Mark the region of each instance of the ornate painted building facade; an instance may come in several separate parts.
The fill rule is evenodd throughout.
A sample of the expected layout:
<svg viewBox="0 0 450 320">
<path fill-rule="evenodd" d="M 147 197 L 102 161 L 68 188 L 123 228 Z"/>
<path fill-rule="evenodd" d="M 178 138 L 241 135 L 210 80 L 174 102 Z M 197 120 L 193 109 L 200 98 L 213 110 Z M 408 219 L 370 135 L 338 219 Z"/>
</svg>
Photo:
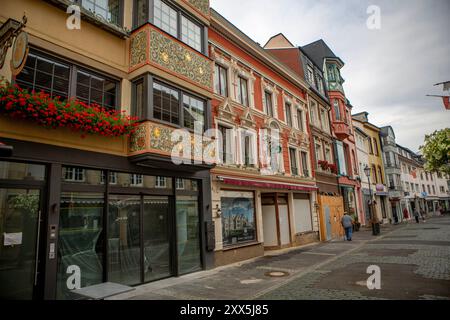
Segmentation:
<svg viewBox="0 0 450 320">
<path fill-rule="evenodd" d="M 216 12 L 211 10 L 212 16 L 209 34 L 211 57 L 215 62 L 215 94 L 212 102 L 213 122 L 222 137 L 218 139 L 219 163 L 212 171 L 212 204 L 216 228 L 216 265 L 221 265 L 263 255 L 265 250 L 287 247 L 319 240 L 316 207 L 316 186 L 310 150 L 310 131 L 308 115 L 307 94 L 308 85 L 299 77 L 272 57 L 258 45 Z"/>
<path fill-rule="evenodd" d="M 1 3 L 0 24 L 3 34 L 9 36 L 14 47 L 9 48 L 0 72 L 2 79 L 28 90 L 28 95 L 11 89 L 8 99 L 13 99 L 3 111 L 16 107 L 18 112 L 0 115 L 0 141 L 13 149 L 12 154 L 0 155 L 0 230 L 9 240 L 0 247 L 0 294 L 1 298 L 24 299 L 72 299 L 71 290 L 108 281 L 132 286 L 214 267 L 214 229 L 212 223 L 210 170 L 213 166 L 202 161 L 202 149 L 207 143 L 201 134 L 212 125 L 210 101 L 213 97 L 213 60 L 209 57 L 208 36 L 210 17 L 208 0 L 113 0 L 92 2 L 16 0 Z M 29 51 L 22 66 L 11 69 L 11 61 L 21 54 L 15 37 L 20 34 L 20 21 L 25 10 L 27 21 L 20 39 Z M 185 161 L 180 165 L 174 164 L 172 157 L 178 140 L 171 139 L 177 129 L 187 136 L 188 144 L 175 155 Z M 74 9 L 68 15 L 65 9 L 74 4 L 79 6 L 81 20 L 77 20 Z M 126 116 L 138 116 L 137 130 L 129 136 L 132 120 Z M 76 109 L 70 109 L 60 101 L 71 98 Z M 35 120 L 16 120 L 19 114 L 30 117 Z M 44 104 L 48 109 L 31 113 Z M 55 125 L 45 128 L 55 116 Z M 194 132 L 195 125 L 200 126 L 200 135 Z M 107 128 L 116 135 L 106 137 Z M 14 217 L 12 224 L 5 221 L 8 216 Z M 40 95 L 41 90 L 50 96 Z M 19 110 L 26 103 L 27 109 Z"/>
</svg>

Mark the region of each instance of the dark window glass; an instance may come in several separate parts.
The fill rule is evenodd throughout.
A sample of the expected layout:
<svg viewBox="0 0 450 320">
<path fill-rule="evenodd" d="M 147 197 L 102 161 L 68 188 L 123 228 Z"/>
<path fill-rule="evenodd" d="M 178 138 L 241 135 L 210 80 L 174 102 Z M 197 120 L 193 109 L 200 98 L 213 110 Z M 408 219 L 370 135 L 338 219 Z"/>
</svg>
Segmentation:
<svg viewBox="0 0 450 320">
<path fill-rule="evenodd" d="M 307 158 L 307 153 L 305 152 L 301 152 L 301 156 L 302 164 L 303 175 L 306 177 L 309 177 L 308 163 Z"/>
<path fill-rule="evenodd" d="M 292 127 L 292 121 L 291 106 L 290 104 L 286 104 L 285 106 L 286 118 L 286 122 L 288 126 Z"/>
<path fill-rule="evenodd" d="M 238 100 L 242 105 L 247 106 L 248 106 L 248 89 L 247 80 L 241 77 L 238 77 Z"/>
<path fill-rule="evenodd" d="M 70 66 L 58 62 L 50 58 L 45 57 L 32 53 L 30 53 L 25 66 L 21 73 L 17 75 L 15 80 L 19 86 L 30 91 L 34 90 L 38 92 L 43 91 L 49 94 L 53 97 L 59 96 L 63 100 L 67 99 L 69 94 L 69 84 Z"/>
<path fill-rule="evenodd" d="M 297 153 L 296 149 L 292 148 L 289 148 L 290 163 L 291 173 L 293 175 L 298 175 L 297 158 Z"/>
<path fill-rule="evenodd" d="M 137 117 L 142 118 L 144 117 L 144 96 L 145 92 L 144 81 L 143 79 L 139 79 L 139 80 L 133 83 L 133 97 L 132 114 Z"/>
<path fill-rule="evenodd" d="M 215 75 L 214 73 L 215 79 L 215 92 L 220 95 L 223 96 L 228 96 L 227 79 L 227 69 L 217 64 L 215 66 Z"/>
<path fill-rule="evenodd" d="M 154 104 L 154 118 L 175 124 L 179 125 L 179 98 L 180 100 L 179 92 L 168 87 L 160 83 L 154 82 L 153 86 Z"/>
<path fill-rule="evenodd" d="M 303 122 L 303 114 L 302 110 L 298 109 L 297 110 L 297 118 L 298 126 L 299 130 L 304 131 Z"/>
<path fill-rule="evenodd" d="M 266 91 L 265 92 L 265 103 L 266 113 L 269 117 L 273 117 L 274 113 L 273 111 L 272 94 Z"/>
<path fill-rule="evenodd" d="M 77 75 L 76 94 L 78 99 L 83 101 L 88 104 L 92 104 L 94 103 L 109 109 L 116 109 L 116 94 L 118 86 L 117 82 L 91 73 L 87 71 L 82 70 L 77 71 Z"/>
<path fill-rule="evenodd" d="M 136 17 L 135 19 L 136 27 L 138 27 L 142 25 L 148 21 L 148 16 L 147 18 L 148 10 L 148 0 L 136 0 L 135 3 L 136 7 L 134 12 L 135 12 Z"/>
<path fill-rule="evenodd" d="M 342 120 L 341 119 L 341 115 L 340 111 L 339 102 L 338 100 L 334 100 L 333 105 L 335 113 L 335 119 L 338 121 Z"/>
<path fill-rule="evenodd" d="M 229 128 L 220 125 L 219 124 L 218 129 L 221 133 L 222 137 L 222 141 L 219 141 L 220 148 L 219 153 L 220 151 L 220 161 L 221 159 L 222 163 L 226 163 L 228 162 L 227 159 L 229 158 L 227 154 L 227 149 L 228 151 L 229 145 L 228 147 L 229 142 L 227 138 L 227 130 L 229 130 Z"/>
<path fill-rule="evenodd" d="M 200 127 L 203 133 L 204 128 L 205 118 L 205 102 L 188 95 L 183 94 L 183 107 L 184 127 L 191 129 L 194 129 L 195 124 Z"/>
</svg>

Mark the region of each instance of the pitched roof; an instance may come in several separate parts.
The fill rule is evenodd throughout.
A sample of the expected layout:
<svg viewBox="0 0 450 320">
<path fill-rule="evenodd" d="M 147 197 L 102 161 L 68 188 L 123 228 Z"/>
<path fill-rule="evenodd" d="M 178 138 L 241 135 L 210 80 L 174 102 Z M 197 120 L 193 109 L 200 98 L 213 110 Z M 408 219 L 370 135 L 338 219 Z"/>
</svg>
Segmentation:
<svg viewBox="0 0 450 320">
<path fill-rule="evenodd" d="M 323 66 L 323 62 L 325 58 L 332 58 L 337 59 L 343 64 L 345 63 L 337 56 L 334 53 L 322 39 L 316 41 L 302 47 L 302 48 L 311 59 L 312 59 L 315 64 L 319 66 Z"/>
<path fill-rule="evenodd" d="M 263 48 L 268 49 L 287 48 L 295 48 L 295 47 L 287 38 L 284 34 L 280 33 L 279 34 L 272 36 L 263 47 Z"/>
</svg>

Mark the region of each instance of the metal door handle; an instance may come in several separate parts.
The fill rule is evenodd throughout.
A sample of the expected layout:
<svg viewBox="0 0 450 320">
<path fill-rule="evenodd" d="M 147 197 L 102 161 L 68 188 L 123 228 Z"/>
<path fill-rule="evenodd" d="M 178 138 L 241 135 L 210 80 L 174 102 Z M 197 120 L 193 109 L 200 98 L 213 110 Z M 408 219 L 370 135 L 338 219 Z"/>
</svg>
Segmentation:
<svg viewBox="0 0 450 320">
<path fill-rule="evenodd" d="M 36 249 L 35 268 L 34 285 L 37 286 L 38 274 L 39 253 L 40 236 L 41 220 L 41 210 L 39 210 L 38 213 L 38 227 L 37 232 Z"/>
</svg>

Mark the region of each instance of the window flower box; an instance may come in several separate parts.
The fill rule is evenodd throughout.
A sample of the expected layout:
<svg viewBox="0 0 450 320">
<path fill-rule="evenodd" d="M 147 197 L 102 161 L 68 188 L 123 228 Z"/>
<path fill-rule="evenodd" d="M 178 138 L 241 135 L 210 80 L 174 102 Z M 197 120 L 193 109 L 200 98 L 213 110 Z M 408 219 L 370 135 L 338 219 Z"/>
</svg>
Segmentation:
<svg viewBox="0 0 450 320">
<path fill-rule="evenodd" d="M 80 101 L 72 99 L 65 101 L 59 100 L 59 97 L 54 98 L 43 92 L 30 92 L 15 85 L 0 85 L 0 115 L 4 115 L 13 119 L 22 120 L 30 120 L 39 125 L 49 128 L 54 128 L 65 127 L 70 129 L 75 132 L 80 132 L 83 139 L 87 133 L 109 137 L 129 136 L 134 132 L 137 125 L 137 118 L 128 116 L 115 110 L 109 110 L 94 104 L 88 105 Z"/>
</svg>

